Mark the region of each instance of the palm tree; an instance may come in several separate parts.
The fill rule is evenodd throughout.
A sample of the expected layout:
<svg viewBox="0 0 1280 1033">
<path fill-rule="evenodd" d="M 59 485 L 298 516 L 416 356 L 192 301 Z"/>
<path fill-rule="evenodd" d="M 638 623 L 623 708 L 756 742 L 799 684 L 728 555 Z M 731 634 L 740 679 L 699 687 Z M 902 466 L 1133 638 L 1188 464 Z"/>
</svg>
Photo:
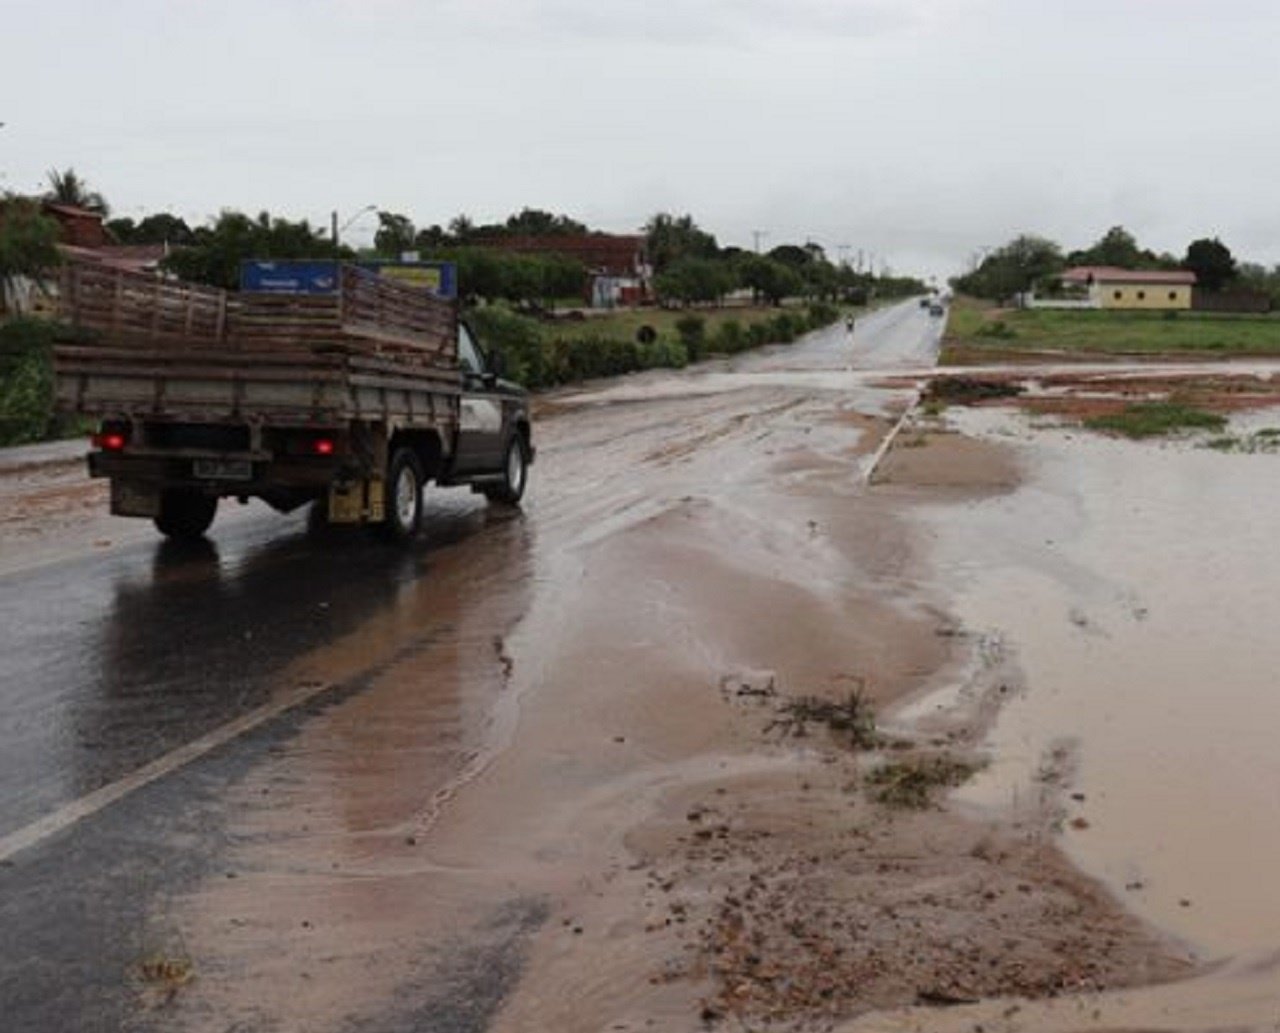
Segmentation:
<svg viewBox="0 0 1280 1033">
<path fill-rule="evenodd" d="M 89 189 L 88 183 L 76 173 L 73 168 L 68 167 L 64 172 L 53 168 L 46 174 L 51 188 L 45 195 L 45 199 L 49 201 L 79 207 L 98 212 L 105 216 L 109 213 L 109 206 L 101 193 Z"/>
</svg>

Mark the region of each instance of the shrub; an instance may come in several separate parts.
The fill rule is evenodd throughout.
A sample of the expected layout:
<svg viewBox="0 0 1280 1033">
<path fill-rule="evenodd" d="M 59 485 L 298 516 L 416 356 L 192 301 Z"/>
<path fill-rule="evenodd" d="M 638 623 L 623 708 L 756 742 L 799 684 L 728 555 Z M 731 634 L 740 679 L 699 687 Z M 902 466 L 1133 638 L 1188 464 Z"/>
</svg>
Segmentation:
<svg viewBox="0 0 1280 1033">
<path fill-rule="evenodd" d="M 778 343 L 791 343 L 800 331 L 797 325 L 797 321 L 788 313 L 783 312 L 774 317 L 768 324 L 771 340 Z"/>
<path fill-rule="evenodd" d="M 826 302 L 814 302 L 808 306 L 808 323 L 810 329 L 819 329 L 835 322 L 839 319 L 840 313 L 836 307 Z"/>
<path fill-rule="evenodd" d="M 700 316 L 691 314 L 681 317 L 675 324 L 681 342 L 686 350 L 688 360 L 697 361 L 701 356 L 705 339 L 706 321 Z"/>
<path fill-rule="evenodd" d="M 0 445 L 13 445 L 42 440 L 59 432 L 59 423 L 53 415 L 52 324 L 37 319 L 18 319 L 0 326 Z"/>
<path fill-rule="evenodd" d="M 642 349 L 641 360 L 644 368 L 683 368 L 691 360 L 691 354 L 685 342 L 660 338 Z"/>
<path fill-rule="evenodd" d="M 485 306 L 469 310 L 464 317 L 486 349 L 502 351 L 507 362 L 507 377 L 531 388 L 548 386 L 556 381 L 549 379 L 546 350 L 543 345 L 541 326 L 536 320 L 517 315 L 499 307 Z"/>
<path fill-rule="evenodd" d="M 747 343 L 746 336 L 739 321 L 735 319 L 728 319 L 720 324 L 715 337 L 715 349 L 721 352 L 732 354 L 743 350 Z"/>
</svg>

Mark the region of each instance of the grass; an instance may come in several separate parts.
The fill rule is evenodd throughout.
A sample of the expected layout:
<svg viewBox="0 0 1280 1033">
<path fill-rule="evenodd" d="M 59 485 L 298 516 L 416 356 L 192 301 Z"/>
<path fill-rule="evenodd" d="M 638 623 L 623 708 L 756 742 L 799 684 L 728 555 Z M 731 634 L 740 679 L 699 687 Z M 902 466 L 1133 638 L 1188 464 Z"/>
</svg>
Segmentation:
<svg viewBox="0 0 1280 1033">
<path fill-rule="evenodd" d="M 1280 315 L 1236 314 L 1183 311 L 1169 313 L 1156 311 L 1003 310 L 968 298 L 955 300 L 951 308 L 942 361 L 955 363 L 982 360 L 984 352 L 993 354 L 1063 352 L 1088 356 L 1191 354 L 1216 356 L 1280 354 Z"/>
<path fill-rule="evenodd" d="M 1280 428 L 1264 428 L 1244 436 L 1233 436 L 1229 435 L 1217 437 L 1205 442 L 1203 447 L 1218 451 L 1250 454 L 1261 453 L 1272 453 L 1280 451 Z"/>
<path fill-rule="evenodd" d="M 876 788 L 872 798 L 885 806 L 902 809 L 921 810 L 931 806 L 936 790 L 962 785 L 979 769 L 977 764 L 945 755 L 913 757 L 888 763 L 874 769 L 867 775 L 867 782 Z"/>
<path fill-rule="evenodd" d="M 1118 413 L 1089 417 L 1083 422 L 1087 428 L 1116 434 L 1135 439 L 1162 436 L 1183 431 L 1206 430 L 1222 430 L 1227 422 L 1225 417 L 1191 407 L 1175 401 L 1133 403 Z"/>
</svg>

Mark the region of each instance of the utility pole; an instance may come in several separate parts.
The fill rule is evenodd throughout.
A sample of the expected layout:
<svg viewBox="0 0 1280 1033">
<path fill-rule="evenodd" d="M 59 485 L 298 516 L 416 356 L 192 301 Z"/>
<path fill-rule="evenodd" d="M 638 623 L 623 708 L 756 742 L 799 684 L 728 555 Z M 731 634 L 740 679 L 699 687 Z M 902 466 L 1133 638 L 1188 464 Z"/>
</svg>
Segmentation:
<svg viewBox="0 0 1280 1033">
<path fill-rule="evenodd" d="M 754 245 L 754 250 L 756 254 L 760 254 L 761 244 L 761 240 L 769 235 L 768 231 L 764 230 L 752 230 L 751 232 L 753 237 Z"/>
<path fill-rule="evenodd" d="M 338 212 L 334 209 L 331 214 L 331 240 L 334 247 L 338 247 L 339 243 L 338 216 Z"/>
<path fill-rule="evenodd" d="M 843 265 L 848 265 L 848 255 L 851 249 L 851 244 L 837 244 L 838 264 Z"/>
</svg>

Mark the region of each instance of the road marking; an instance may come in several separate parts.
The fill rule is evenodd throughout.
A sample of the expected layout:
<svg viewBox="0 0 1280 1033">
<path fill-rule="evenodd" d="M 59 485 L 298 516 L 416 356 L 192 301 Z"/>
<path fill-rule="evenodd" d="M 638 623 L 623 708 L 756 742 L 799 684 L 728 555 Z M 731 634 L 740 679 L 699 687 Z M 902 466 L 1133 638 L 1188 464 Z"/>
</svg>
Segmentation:
<svg viewBox="0 0 1280 1033">
<path fill-rule="evenodd" d="M 921 392 L 916 390 L 907 408 L 894 426 L 880 444 L 863 474 L 863 485 L 870 485 L 874 473 L 908 420 L 913 414 L 921 399 Z"/>
<path fill-rule="evenodd" d="M 0 863 L 7 861 L 15 855 L 42 842 L 274 718 L 279 716 L 332 688 L 329 682 L 306 684 L 283 694 L 277 698 L 148 763 L 141 768 L 72 802 L 21 828 L 0 838 Z"/>
</svg>

